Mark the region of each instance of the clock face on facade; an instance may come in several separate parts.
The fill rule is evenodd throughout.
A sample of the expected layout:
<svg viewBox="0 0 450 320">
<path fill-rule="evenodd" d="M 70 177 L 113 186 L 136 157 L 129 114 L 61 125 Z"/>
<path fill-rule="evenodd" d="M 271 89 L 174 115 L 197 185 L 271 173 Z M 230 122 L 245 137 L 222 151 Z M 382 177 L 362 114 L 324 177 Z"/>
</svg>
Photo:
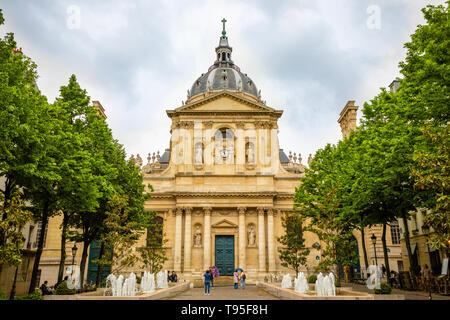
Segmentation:
<svg viewBox="0 0 450 320">
<path fill-rule="evenodd" d="M 228 150 L 224 149 L 220 151 L 220 153 L 221 157 L 226 158 L 228 157 Z"/>
</svg>

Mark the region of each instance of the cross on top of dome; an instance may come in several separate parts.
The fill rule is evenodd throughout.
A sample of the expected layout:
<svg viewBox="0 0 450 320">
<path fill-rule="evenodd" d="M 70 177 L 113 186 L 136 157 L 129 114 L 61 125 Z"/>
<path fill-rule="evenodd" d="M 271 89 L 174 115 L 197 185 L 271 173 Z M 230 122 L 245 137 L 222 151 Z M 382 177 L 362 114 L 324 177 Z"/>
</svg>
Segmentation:
<svg viewBox="0 0 450 320">
<path fill-rule="evenodd" d="M 228 21 L 224 18 L 220 21 L 223 23 L 223 27 L 222 36 L 224 37 L 226 36 L 225 25 L 225 23 Z"/>
</svg>

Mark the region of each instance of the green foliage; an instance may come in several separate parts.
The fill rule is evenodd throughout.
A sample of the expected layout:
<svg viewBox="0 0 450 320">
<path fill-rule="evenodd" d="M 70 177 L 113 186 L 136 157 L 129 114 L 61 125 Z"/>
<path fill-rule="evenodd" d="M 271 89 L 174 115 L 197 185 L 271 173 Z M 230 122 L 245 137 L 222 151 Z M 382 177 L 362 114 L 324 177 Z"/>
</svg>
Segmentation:
<svg viewBox="0 0 450 320">
<path fill-rule="evenodd" d="M 423 132 L 427 139 L 427 144 L 416 155 L 416 160 L 418 164 L 418 168 L 413 168 L 412 174 L 415 179 L 417 188 L 423 189 L 432 190 L 433 194 L 430 198 L 429 207 L 431 211 L 424 215 L 424 225 L 432 228 L 434 232 L 430 235 L 429 246 L 434 249 L 441 250 L 447 248 L 447 242 L 450 238 L 450 199 L 449 195 L 450 191 L 450 137 L 449 132 L 450 124 L 445 127 L 435 128 L 432 133 L 431 128 L 424 128 Z"/>
<path fill-rule="evenodd" d="M 315 283 L 317 279 L 317 275 L 313 274 L 311 275 L 307 278 L 307 282 L 311 284 L 311 283 L 313 284 Z"/>
<path fill-rule="evenodd" d="M 136 276 L 136 280 L 137 284 L 140 284 L 142 279 L 140 276 Z"/>
<path fill-rule="evenodd" d="M 307 258 L 310 252 L 305 246 L 303 236 L 303 226 L 302 228 L 303 221 L 301 216 L 297 214 L 290 215 L 288 212 L 282 218 L 282 225 L 285 230 L 284 235 L 278 238 L 277 241 L 285 247 L 278 249 L 280 260 L 282 261 L 281 265 L 285 267 L 294 269 L 297 274 L 301 266 L 306 264 Z"/>
<path fill-rule="evenodd" d="M 336 287 L 341 287 L 341 282 L 340 281 L 336 281 L 335 284 Z"/>
<path fill-rule="evenodd" d="M 6 296 L 4 292 L 3 292 L 1 288 L 0 289 L 0 300 L 6 300 Z M 1 8 L 0 10 L 1 12 Z"/>
<path fill-rule="evenodd" d="M 381 282 L 380 285 L 380 289 L 379 289 L 374 288 L 373 291 L 375 294 L 390 294 L 392 293 L 392 289 L 388 282 Z"/>
<path fill-rule="evenodd" d="M 18 300 L 42 300 L 44 299 L 41 291 L 42 290 L 36 289 L 35 288 L 34 292 L 23 296 L 17 296 L 13 299 Z"/>
<path fill-rule="evenodd" d="M 156 273 L 162 270 L 163 264 L 167 261 L 166 250 L 163 246 L 167 243 L 167 239 L 165 239 L 163 232 L 163 226 L 156 213 L 157 212 L 148 212 L 145 219 L 145 224 L 147 232 L 146 246 L 138 248 L 137 250 L 140 256 L 140 261 L 142 264 L 142 268 L 149 271 L 151 273 Z"/>
<path fill-rule="evenodd" d="M 67 283 L 66 281 L 62 281 L 57 287 L 54 293 L 54 294 L 59 295 L 72 295 L 76 294 L 76 290 L 75 288 L 71 289 L 68 288 Z"/>
<path fill-rule="evenodd" d="M 24 205 L 20 193 L 17 193 L 9 202 L 9 204 L 6 208 L 4 207 L 5 201 L 4 195 L 0 193 L 0 210 L 3 214 L 4 219 L 0 219 L 0 232 L 3 236 L 5 241 L 0 243 L 0 265 L 11 265 L 18 266 L 22 261 L 23 235 L 21 231 L 27 222 L 31 221 L 32 217 L 32 213 L 24 208 Z"/>
</svg>

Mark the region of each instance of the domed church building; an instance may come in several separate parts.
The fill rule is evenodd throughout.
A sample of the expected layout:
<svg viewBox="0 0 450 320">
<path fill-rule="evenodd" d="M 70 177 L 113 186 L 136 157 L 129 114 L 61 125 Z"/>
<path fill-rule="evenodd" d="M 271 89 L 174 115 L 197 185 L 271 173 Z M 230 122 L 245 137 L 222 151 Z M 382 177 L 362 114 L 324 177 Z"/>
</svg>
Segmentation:
<svg viewBox="0 0 450 320">
<path fill-rule="evenodd" d="M 179 107 L 167 111 L 167 116 L 172 120 L 170 146 L 162 155 L 149 155 L 147 164 L 143 166 L 144 184 L 152 184 L 154 191 L 146 204 L 146 210 L 157 212 L 163 224 L 168 259 L 163 269 L 174 270 L 183 279 L 200 279 L 205 270 L 214 265 L 219 268 L 221 275 L 232 275 L 235 268 L 241 268 L 247 271 L 249 281 L 261 280 L 282 271 L 278 250 L 280 246 L 276 239 L 284 233 L 281 220 L 282 214 L 293 210 L 293 200 L 295 189 L 299 184 L 304 167 L 300 156 L 287 156 L 279 146 L 278 135 L 278 120 L 284 111 L 266 105 L 255 82 L 234 63 L 225 27 L 215 50 L 215 60 L 205 73 L 196 79 L 188 92 L 187 100 Z M 318 252 L 312 248 L 308 265 L 315 265 Z M 317 239 L 311 235 L 305 242 L 310 248 Z"/>
</svg>

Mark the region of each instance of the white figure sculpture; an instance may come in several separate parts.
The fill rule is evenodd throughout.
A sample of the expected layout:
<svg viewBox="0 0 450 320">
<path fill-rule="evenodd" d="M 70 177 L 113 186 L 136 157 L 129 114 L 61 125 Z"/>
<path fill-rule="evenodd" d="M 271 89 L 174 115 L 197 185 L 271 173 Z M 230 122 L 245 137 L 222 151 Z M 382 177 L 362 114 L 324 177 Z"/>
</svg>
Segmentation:
<svg viewBox="0 0 450 320">
<path fill-rule="evenodd" d="M 201 144 L 197 144 L 195 152 L 195 164 L 201 164 L 203 163 L 202 150 L 202 146 Z"/>
<path fill-rule="evenodd" d="M 200 229 L 200 225 L 197 225 L 196 227 L 196 231 L 194 233 L 194 247 L 201 247 L 202 243 L 202 234 Z"/>
<path fill-rule="evenodd" d="M 248 232 L 248 246 L 251 247 L 255 246 L 256 244 L 256 234 L 253 225 L 252 225 L 248 228 L 250 228 Z"/>
<path fill-rule="evenodd" d="M 287 275 L 284 275 L 281 283 L 281 287 L 284 288 L 292 288 L 292 280 L 290 274 L 285 274 Z"/>
</svg>

